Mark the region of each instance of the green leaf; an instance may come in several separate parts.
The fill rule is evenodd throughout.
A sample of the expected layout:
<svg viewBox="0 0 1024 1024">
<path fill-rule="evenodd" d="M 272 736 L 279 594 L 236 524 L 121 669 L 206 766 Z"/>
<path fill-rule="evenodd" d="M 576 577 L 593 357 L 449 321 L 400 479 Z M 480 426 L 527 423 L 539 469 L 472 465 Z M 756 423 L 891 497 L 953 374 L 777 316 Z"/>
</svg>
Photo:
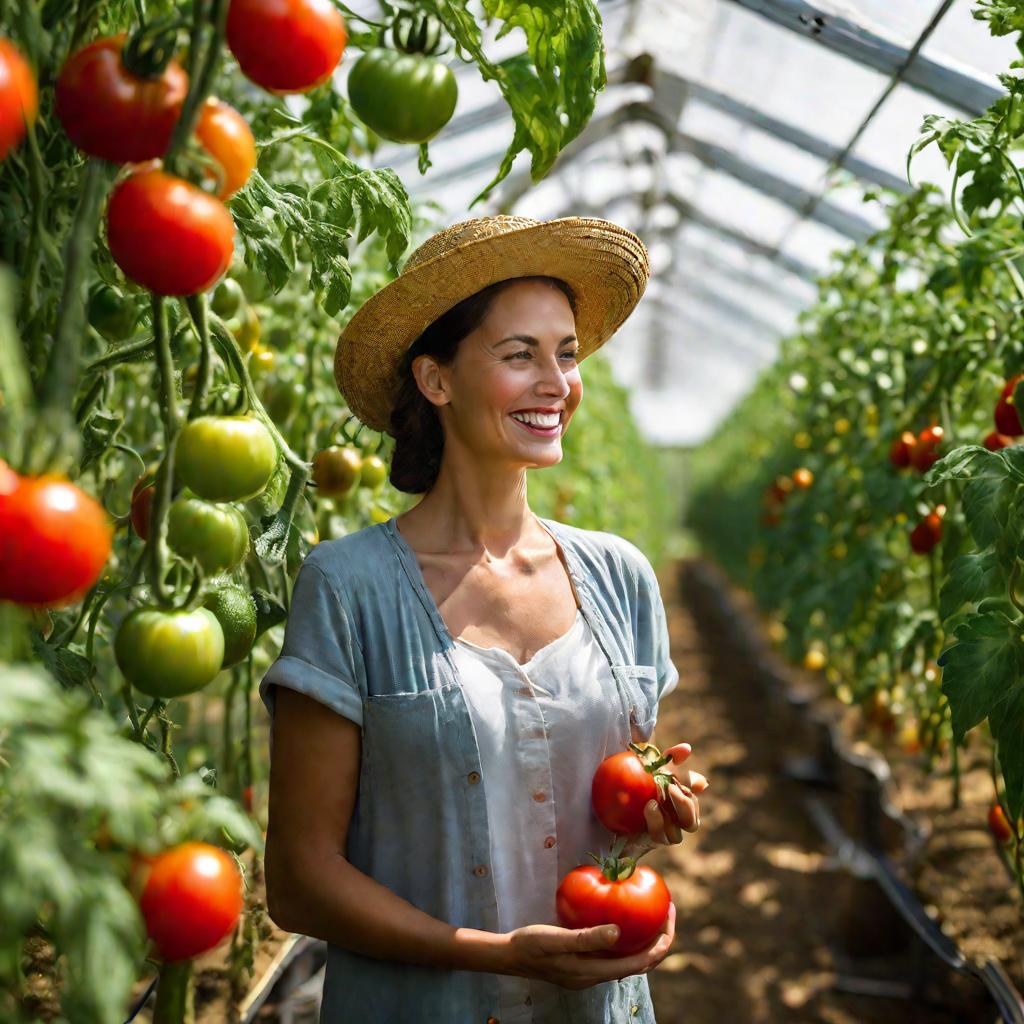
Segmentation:
<svg viewBox="0 0 1024 1024">
<path fill-rule="evenodd" d="M 421 0 L 420 6 L 432 12 L 442 22 L 458 48 L 478 65 L 482 78 L 496 82 L 511 111 L 515 126 L 512 140 L 493 179 L 469 205 L 483 201 L 510 170 L 517 155 L 525 149 L 531 153 L 531 179 L 536 182 L 548 172 L 561 149 L 579 134 L 593 113 L 596 95 L 606 84 L 600 13 L 592 0 L 550 0 L 546 2 L 515 0 L 482 0 L 488 23 L 496 19 L 503 22 L 495 38 L 500 39 L 517 27 L 526 34 L 527 51 L 494 65 L 483 50 L 481 29 L 466 0 Z"/>
<path fill-rule="evenodd" d="M 1017 683 L 1024 668 L 1024 645 L 1021 640 L 1020 626 L 1001 613 L 995 611 L 969 618 L 956 629 L 956 643 L 941 654 L 939 664 L 943 669 L 941 689 L 949 701 L 954 737 L 958 744 L 962 743 L 967 732 L 991 715 L 1008 697 L 1010 690 L 1020 688 Z"/>
<path fill-rule="evenodd" d="M 966 603 L 975 604 L 988 597 L 1005 597 L 1007 582 L 995 550 L 986 552 L 962 554 L 953 560 L 941 591 L 939 612 L 942 619 L 947 619 Z"/>
</svg>

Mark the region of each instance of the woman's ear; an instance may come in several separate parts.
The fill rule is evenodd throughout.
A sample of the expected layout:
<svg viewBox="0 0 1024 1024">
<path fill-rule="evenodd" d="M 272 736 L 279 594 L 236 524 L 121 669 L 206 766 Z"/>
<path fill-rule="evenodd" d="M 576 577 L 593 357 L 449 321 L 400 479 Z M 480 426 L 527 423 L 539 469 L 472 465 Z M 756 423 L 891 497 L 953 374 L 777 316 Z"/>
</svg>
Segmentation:
<svg viewBox="0 0 1024 1024">
<path fill-rule="evenodd" d="M 445 376 L 439 363 L 432 357 L 428 355 L 420 355 L 415 358 L 412 364 L 412 373 L 421 392 L 434 406 L 445 406 L 450 401 Z"/>
</svg>

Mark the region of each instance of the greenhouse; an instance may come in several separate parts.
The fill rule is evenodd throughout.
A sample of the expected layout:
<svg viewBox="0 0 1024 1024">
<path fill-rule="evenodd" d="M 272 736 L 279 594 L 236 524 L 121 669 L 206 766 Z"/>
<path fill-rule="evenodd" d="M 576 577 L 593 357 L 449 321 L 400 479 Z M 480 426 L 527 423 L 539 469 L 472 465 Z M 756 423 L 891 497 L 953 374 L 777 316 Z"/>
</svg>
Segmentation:
<svg viewBox="0 0 1024 1024">
<path fill-rule="evenodd" d="M 1024 425 L 1016 407 L 1024 400 L 1024 3 L 1000 0 L 186 0 L 0 0 L 0 1024 L 626 1024 L 1024 1024 Z"/>
</svg>

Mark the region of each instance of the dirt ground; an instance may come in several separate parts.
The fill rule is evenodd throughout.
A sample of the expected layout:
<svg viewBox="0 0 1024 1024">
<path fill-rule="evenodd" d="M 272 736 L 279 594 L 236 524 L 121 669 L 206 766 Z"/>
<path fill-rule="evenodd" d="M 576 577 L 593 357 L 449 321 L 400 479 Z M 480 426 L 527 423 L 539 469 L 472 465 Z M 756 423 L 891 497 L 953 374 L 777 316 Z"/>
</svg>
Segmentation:
<svg viewBox="0 0 1024 1024">
<path fill-rule="evenodd" d="M 891 950 L 846 972 L 831 950 L 837 906 L 846 878 L 830 869 L 829 851 L 803 808 L 804 785 L 780 774 L 778 753 L 786 741 L 766 699 L 712 617 L 703 614 L 686 565 L 663 573 L 662 592 L 668 612 L 673 658 L 680 672 L 680 686 L 661 705 L 656 735 L 662 747 L 686 740 L 694 747 L 688 765 L 707 776 L 711 785 L 701 800 L 701 829 L 678 846 L 654 851 L 646 860 L 665 875 L 678 910 L 676 949 L 650 977 L 659 1024 L 771 1024 L 825 1022 L 832 1024 L 985 1023 L 997 1019 L 975 981 L 939 971 L 944 988 L 951 983 L 954 994 L 930 995 L 927 1007 L 899 998 L 852 994 L 836 987 L 838 973 L 898 978 L 912 970 Z"/>
</svg>

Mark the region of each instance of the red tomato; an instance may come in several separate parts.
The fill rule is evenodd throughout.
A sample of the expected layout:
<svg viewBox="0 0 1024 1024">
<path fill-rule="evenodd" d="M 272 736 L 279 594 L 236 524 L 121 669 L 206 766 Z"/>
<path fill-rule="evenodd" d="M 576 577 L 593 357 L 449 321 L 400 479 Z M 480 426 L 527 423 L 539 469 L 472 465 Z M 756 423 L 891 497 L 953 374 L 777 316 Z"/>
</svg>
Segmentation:
<svg viewBox="0 0 1024 1024">
<path fill-rule="evenodd" d="M 1000 804 L 993 802 L 988 813 L 988 828 L 999 843 L 1008 843 L 1013 838 L 1013 831 Z"/>
<path fill-rule="evenodd" d="M 556 892 L 556 908 L 559 920 L 564 927 L 576 929 L 611 924 L 619 925 L 620 937 L 605 955 L 625 956 L 643 949 L 652 943 L 665 924 L 671 900 L 669 891 L 660 875 L 645 865 L 636 866 L 632 873 L 626 874 L 628 867 L 618 876 L 622 862 L 607 862 L 604 870 L 596 865 L 582 865 L 569 872 L 562 880 Z"/>
<path fill-rule="evenodd" d="M 158 294 L 180 296 L 192 295 L 212 287 L 229 266 L 233 253 L 234 223 L 224 204 L 183 179 L 168 174 L 155 165 L 146 165 L 116 185 L 110 200 L 107 215 L 109 249 L 116 263 L 131 280 Z"/>
<path fill-rule="evenodd" d="M 984 447 L 989 450 L 994 451 L 1000 450 L 1013 444 L 1013 438 L 1000 433 L 997 431 L 991 431 L 985 438 L 983 442 Z"/>
<path fill-rule="evenodd" d="M 0 459 L 0 499 L 12 493 L 20 483 L 20 479 L 17 473 L 4 461 Z"/>
<path fill-rule="evenodd" d="M 34 122 L 38 111 L 38 99 L 36 83 L 30 67 L 18 50 L 9 40 L 0 37 L 0 160 L 4 159 L 10 150 L 16 146 L 24 136 L 28 126 Z"/>
<path fill-rule="evenodd" d="M 1004 385 L 1002 389 L 994 411 L 994 420 L 997 431 L 1010 437 L 1016 437 L 1024 435 L 1024 428 L 1021 424 L 1018 411 L 1012 400 L 1014 391 L 1022 376 L 1018 374 L 1010 378 Z"/>
<path fill-rule="evenodd" d="M 942 441 L 944 432 L 942 427 L 934 424 L 920 432 L 915 445 L 910 455 L 913 466 L 920 472 L 925 472 L 941 457 L 938 449 Z"/>
<path fill-rule="evenodd" d="M 794 485 L 800 489 L 807 489 L 812 486 L 814 478 L 812 470 L 801 467 L 794 471 L 792 478 Z"/>
<path fill-rule="evenodd" d="M 201 111 L 195 130 L 196 136 L 204 148 L 220 165 L 222 172 L 221 186 L 217 194 L 221 200 L 227 200 L 245 185 L 256 165 L 257 155 L 254 136 L 248 124 L 238 111 L 224 102 L 211 97 L 207 99 Z"/>
<path fill-rule="evenodd" d="M 97 579 L 111 552 L 112 526 L 104 509 L 93 499 L 67 480 L 57 476 L 23 477 L 16 488 L 0 500 L 0 598 L 26 604 L 51 606 L 72 603 L 81 598 Z"/>
<path fill-rule="evenodd" d="M 663 799 L 663 788 L 673 781 L 674 775 L 664 767 L 672 762 L 670 756 L 662 756 L 658 748 L 649 744 L 646 748 L 630 743 L 630 749 L 605 758 L 595 772 L 592 782 L 592 806 L 599 821 L 607 828 L 619 834 L 634 834 L 647 831 L 643 810 L 650 800 L 657 799 L 676 818 L 670 800 Z"/>
<path fill-rule="evenodd" d="M 912 454 L 917 443 L 917 437 L 910 431 L 905 431 L 891 444 L 889 455 L 890 462 L 899 469 L 910 467 Z"/>
<path fill-rule="evenodd" d="M 137 480 L 133 488 L 131 496 L 130 516 L 131 522 L 137 536 L 144 541 L 148 540 L 153 501 L 155 496 L 155 480 L 152 472 L 148 472 Z"/>
<path fill-rule="evenodd" d="M 927 515 L 912 531 L 910 535 L 911 548 L 916 554 L 927 554 L 931 551 L 940 543 L 942 536 L 942 517 L 945 511 L 945 507 L 940 505 L 932 512 Z"/>
<path fill-rule="evenodd" d="M 228 45 L 244 74 L 262 88 L 275 93 L 306 92 L 325 82 L 338 65 L 347 41 L 345 20 L 329 0 L 231 0 L 227 17 L 226 34 Z"/>
<path fill-rule="evenodd" d="M 153 79 L 137 77 L 126 69 L 120 57 L 127 36 L 122 33 L 97 40 L 72 54 L 64 65 L 56 86 L 55 111 L 69 137 L 83 152 L 118 163 L 143 161 L 163 156 L 188 89 L 188 77 L 181 65 L 172 59 L 161 74 Z"/>
<path fill-rule="evenodd" d="M 164 961 L 173 962 L 192 958 L 218 945 L 234 929 L 243 905 L 241 876 L 233 858 L 220 848 L 201 842 L 186 842 L 149 859 L 143 870 L 146 874 L 140 907 L 147 931 Z"/>
</svg>

